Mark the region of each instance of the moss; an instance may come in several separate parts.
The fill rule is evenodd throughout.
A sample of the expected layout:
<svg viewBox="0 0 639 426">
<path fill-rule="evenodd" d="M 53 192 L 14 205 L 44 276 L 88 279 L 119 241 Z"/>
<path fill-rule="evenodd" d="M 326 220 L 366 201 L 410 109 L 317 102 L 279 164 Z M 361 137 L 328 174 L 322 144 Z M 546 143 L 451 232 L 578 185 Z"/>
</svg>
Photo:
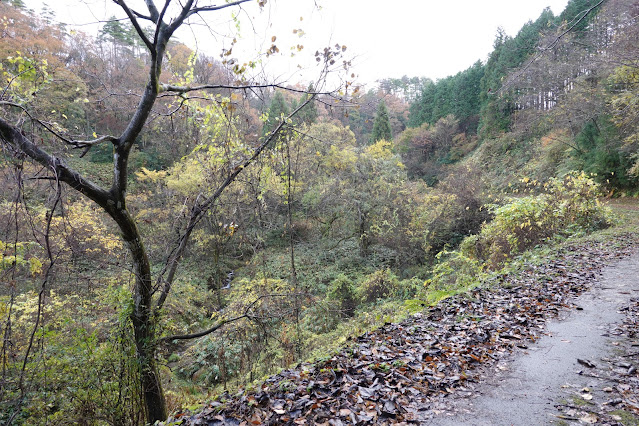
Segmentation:
<svg viewBox="0 0 639 426">
<path fill-rule="evenodd" d="M 593 403 L 584 399 L 577 395 L 574 395 L 571 397 L 573 405 L 580 407 L 591 405 L 595 405 Z"/>
<path fill-rule="evenodd" d="M 621 417 L 620 423 L 626 426 L 639 426 L 639 417 L 628 411 L 620 409 L 621 410 L 616 410 L 609 413 L 609 414 Z"/>
</svg>

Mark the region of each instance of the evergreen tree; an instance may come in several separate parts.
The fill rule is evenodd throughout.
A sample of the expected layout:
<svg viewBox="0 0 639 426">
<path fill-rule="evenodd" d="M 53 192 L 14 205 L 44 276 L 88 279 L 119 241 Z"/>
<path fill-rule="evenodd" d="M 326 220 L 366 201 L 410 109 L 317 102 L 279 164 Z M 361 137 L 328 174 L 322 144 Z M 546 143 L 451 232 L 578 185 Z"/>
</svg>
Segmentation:
<svg viewBox="0 0 639 426">
<path fill-rule="evenodd" d="M 499 28 L 494 44 L 494 50 L 491 52 L 484 68 L 484 74 L 481 80 L 481 86 L 480 99 L 481 105 L 479 131 L 483 137 L 487 137 L 502 131 L 508 130 L 510 123 L 510 119 L 511 107 L 509 94 L 500 92 L 503 80 L 511 68 L 518 67 L 519 63 L 513 60 L 515 52 L 513 39 L 506 34 L 503 28 Z"/>
<path fill-rule="evenodd" d="M 420 93 L 414 102 L 410 105 L 409 126 L 412 127 L 418 127 L 425 123 L 432 123 L 433 110 L 434 102 L 433 102 L 436 89 L 436 84 L 430 81 L 423 85 Z"/>
<path fill-rule="evenodd" d="M 375 119 L 371 136 L 371 143 L 374 143 L 380 140 L 392 141 L 392 134 L 389 113 L 384 101 L 382 100 L 379 105 Z"/>
<path fill-rule="evenodd" d="M 24 9 L 26 6 L 23 0 L 9 0 L 8 3 L 9 4 L 16 8 L 20 9 Z"/>
<path fill-rule="evenodd" d="M 480 82 L 484 72 L 484 67 L 480 60 L 478 61 L 469 68 L 456 76 L 453 87 L 454 96 L 453 97 L 453 113 L 460 123 L 463 132 L 476 133 L 479 118 L 480 106 Z"/>
<path fill-rule="evenodd" d="M 436 89 L 434 94 L 432 122 L 436 122 L 441 118 L 445 117 L 452 113 L 452 99 L 456 94 L 452 93 L 454 76 L 450 76 L 436 82 Z"/>
<path fill-rule="evenodd" d="M 51 25 L 55 19 L 55 12 L 47 3 L 43 3 L 41 8 L 40 17 L 47 23 L 45 24 Z M 20 8 L 20 6 L 21 2 L 18 2 L 17 7 Z M 14 5 L 16 5 L 15 2 Z M 24 6 L 24 4 L 21 5 Z"/>
<path fill-rule="evenodd" d="M 268 116 L 267 120 L 264 124 L 263 129 L 263 135 L 267 135 L 271 133 L 277 126 L 281 120 L 282 116 L 287 116 L 290 111 L 285 99 L 281 92 L 276 91 L 270 104 L 268 111 Z"/>
<path fill-rule="evenodd" d="M 604 116 L 592 119 L 586 123 L 575 139 L 575 145 L 572 151 L 572 168 L 593 174 L 593 179 L 603 185 L 615 188 L 632 188 L 637 182 L 627 173 L 632 163 L 632 159 L 629 153 L 623 149 L 623 142 L 619 137 L 618 130 L 612 123 L 609 118 Z"/>
<path fill-rule="evenodd" d="M 561 14 L 557 18 L 558 24 L 565 23 L 569 26 L 576 22 L 583 17 L 588 10 L 598 4 L 598 0 L 570 0 Z M 573 32 L 579 35 L 581 33 L 587 28 L 589 24 L 595 17 L 599 10 L 599 9 L 593 11 L 573 28 Z"/>
<path fill-rule="evenodd" d="M 476 132 L 480 106 L 480 82 L 484 74 L 484 65 L 479 60 L 467 69 L 452 76 L 439 80 L 435 83 L 425 81 L 420 94 L 410 106 L 409 126 L 418 127 L 425 123 L 434 124 L 440 119 L 452 114 L 462 123 L 464 131 Z"/>
<path fill-rule="evenodd" d="M 133 46 L 135 39 L 135 34 L 132 26 L 128 28 L 119 21 L 115 16 L 111 16 L 99 32 L 99 39 L 108 41 L 116 45 Z"/>
<path fill-rule="evenodd" d="M 311 102 L 301 109 L 296 116 L 295 119 L 297 123 L 302 123 L 310 126 L 312 124 L 316 122 L 318 115 L 317 108 L 315 102 Z M 312 83 L 308 85 L 307 94 L 303 95 L 300 100 L 300 104 L 305 102 L 309 98 L 311 97 L 314 90 L 313 84 Z M 297 102 L 293 101 L 291 106 L 291 110 L 295 110 L 299 104 Z"/>
</svg>

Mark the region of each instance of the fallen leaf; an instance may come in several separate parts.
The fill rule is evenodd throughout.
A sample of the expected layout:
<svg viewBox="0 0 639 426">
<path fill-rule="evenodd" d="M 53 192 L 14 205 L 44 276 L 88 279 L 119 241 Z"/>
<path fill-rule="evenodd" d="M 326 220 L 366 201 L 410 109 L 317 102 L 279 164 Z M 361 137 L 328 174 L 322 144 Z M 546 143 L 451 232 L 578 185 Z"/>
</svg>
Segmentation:
<svg viewBox="0 0 639 426">
<path fill-rule="evenodd" d="M 588 360 L 580 359 L 578 357 L 577 361 L 578 363 L 587 367 L 588 368 L 595 368 L 596 366 L 595 364 Z"/>
</svg>

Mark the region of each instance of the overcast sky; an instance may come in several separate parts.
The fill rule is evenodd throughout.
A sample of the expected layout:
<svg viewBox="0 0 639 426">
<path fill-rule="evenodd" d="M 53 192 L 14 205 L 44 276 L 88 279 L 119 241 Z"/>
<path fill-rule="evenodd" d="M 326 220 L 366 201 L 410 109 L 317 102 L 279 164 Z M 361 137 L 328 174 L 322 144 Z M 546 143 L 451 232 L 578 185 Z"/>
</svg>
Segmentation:
<svg viewBox="0 0 639 426">
<path fill-rule="evenodd" d="M 260 11 L 255 2 L 246 4 L 240 16 L 242 44 L 234 50 L 242 61 L 252 59 L 255 51 L 263 51 L 271 46 L 271 36 L 276 36 L 281 58 L 265 66 L 276 74 L 295 80 L 298 65 L 304 67 L 313 62 L 312 53 L 324 46 L 339 43 L 347 46 L 360 82 L 370 83 L 386 77 L 419 76 L 435 79 L 454 74 L 467 68 L 478 60 L 485 61 L 492 48 L 498 27 L 503 27 L 508 35 L 514 36 L 525 22 L 536 19 L 545 7 L 550 7 L 556 16 L 564 9 L 568 0 L 397 0 L 391 1 L 369 0 L 269 0 L 267 9 Z M 123 15 L 109 0 L 25 0 L 26 6 L 39 12 L 44 2 L 56 11 L 56 19 L 71 26 L 103 20 L 114 14 Z M 235 25 L 231 20 L 231 8 L 215 14 L 218 19 L 208 21 L 208 28 L 201 24 L 179 34 L 181 41 L 210 55 L 218 55 L 223 47 L 228 47 L 229 40 L 221 35 L 233 32 Z M 289 47 L 302 44 L 306 53 L 291 59 Z M 95 34 L 96 26 L 86 25 L 78 28 Z M 145 10 L 140 0 L 128 0 L 130 4 Z M 302 29 L 305 36 L 299 37 L 300 32 L 292 33 L 297 29 Z"/>
</svg>

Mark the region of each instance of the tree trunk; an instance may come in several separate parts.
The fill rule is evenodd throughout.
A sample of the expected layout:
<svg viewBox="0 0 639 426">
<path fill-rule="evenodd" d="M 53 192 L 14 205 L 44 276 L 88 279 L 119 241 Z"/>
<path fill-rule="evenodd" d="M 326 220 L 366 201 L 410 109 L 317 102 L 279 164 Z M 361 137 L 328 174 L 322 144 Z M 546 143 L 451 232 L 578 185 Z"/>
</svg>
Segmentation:
<svg viewBox="0 0 639 426">
<path fill-rule="evenodd" d="M 154 343 L 147 343 L 151 333 L 145 332 L 143 326 L 134 325 L 137 356 L 140 366 L 141 383 L 147 415 L 148 422 L 152 424 L 158 421 L 163 421 L 167 419 L 168 412 L 155 357 Z"/>
<path fill-rule="evenodd" d="M 120 204 L 119 209 L 110 211 L 121 229 L 123 238 L 126 242 L 131 253 L 135 276 L 135 284 L 133 298 L 134 307 L 131 316 L 133 326 L 136 349 L 136 357 L 138 362 L 142 393 L 144 398 L 148 423 L 166 420 L 168 412 L 155 356 L 156 343 L 155 318 L 152 311 L 153 307 L 152 300 L 153 287 L 149 260 L 138 229 L 126 208 Z"/>
<path fill-rule="evenodd" d="M 363 211 L 361 207 L 360 203 L 357 204 L 358 210 L 358 220 L 359 224 L 358 228 L 359 234 L 359 242 L 360 256 L 364 258 L 368 256 L 368 247 L 369 245 L 367 219 L 367 212 Z"/>
</svg>

